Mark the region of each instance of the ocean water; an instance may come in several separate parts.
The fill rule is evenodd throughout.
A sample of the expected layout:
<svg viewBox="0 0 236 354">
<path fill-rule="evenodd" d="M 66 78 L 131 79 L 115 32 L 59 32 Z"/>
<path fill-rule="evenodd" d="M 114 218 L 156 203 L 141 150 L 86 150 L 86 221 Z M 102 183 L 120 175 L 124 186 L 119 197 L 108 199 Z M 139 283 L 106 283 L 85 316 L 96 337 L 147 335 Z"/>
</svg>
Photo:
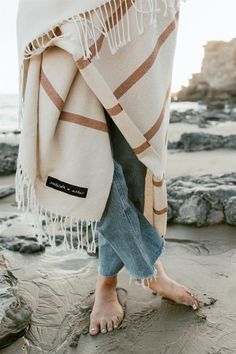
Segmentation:
<svg viewBox="0 0 236 354">
<path fill-rule="evenodd" d="M 16 95 L 0 95 L 0 133 L 7 132 L 11 132 L 19 129 L 18 110 L 18 96 Z M 196 102 L 172 102 L 171 105 L 171 110 L 177 110 L 181 112 L 191 109 L 199 111 L 203 109 L 205 107 L 201 105 L 200 105 Z"/>
<path fill-rule="evenodd" d="M 19 129 L 18 114 L 18 96 L 16 95 L 0 95 L 0 132 L 8 132 L 14 131 Z"/>
</svg>

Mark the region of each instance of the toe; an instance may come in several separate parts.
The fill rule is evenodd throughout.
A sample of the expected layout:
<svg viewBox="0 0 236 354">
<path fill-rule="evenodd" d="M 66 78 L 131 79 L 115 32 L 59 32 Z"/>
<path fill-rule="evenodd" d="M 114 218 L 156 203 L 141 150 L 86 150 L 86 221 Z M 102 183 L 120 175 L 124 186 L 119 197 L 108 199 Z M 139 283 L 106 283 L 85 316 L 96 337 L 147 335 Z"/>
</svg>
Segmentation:
<svg viewBox="0 0 236 354">
<path fill-rule="evenodd" d="M 115 329 L 118 328 L 119 324 L 120 324 L 120 320 L 119 320 L 118 316 L 113 316 L 112 318 L 113 326 Z"/>
<path fill-rule="evenodd" d="M 195 310 L 197 310 L 200 306 L 199 300 L 194 296 L 193 295 L 193 299 L 192 308 Z"/>
<path fill-rule="evenodd" d="M 107 323 L 106 319 L 102 318 L 104 319 L 101 319 L 100 326 L 101 333 L 105 334 L 106 332 L 107 334 Z"/>
<path fill-rule="evenodd" d="M 99 332 L 99 323 L 95 320 L 91 320 L 90 325 L 89 331 L 90 335 L 97 335 Z"/>
<path fill-rule="evenodd" d="M 192 293 L 187 289 L 186 292 L 188 293 L 189 297 L 189 301 L 188 305 L 189 305 L 195 310 L 199 308 L 199 302 L 195 295 Z"/>
<path fill-rule="evenodd" d="M 123 316 L 117 316 L 119 315 L 112 317 L 113 325 L 114 329 L 117 329 L 121 324 L 123 320 Z"/>
<path fill-rule="evenodd" d="M 108 332 L 111 332 L 113 329 L 113 324 L 112 320 L 108 320 L 107 323 L 107 328 Z"/>
</svg>

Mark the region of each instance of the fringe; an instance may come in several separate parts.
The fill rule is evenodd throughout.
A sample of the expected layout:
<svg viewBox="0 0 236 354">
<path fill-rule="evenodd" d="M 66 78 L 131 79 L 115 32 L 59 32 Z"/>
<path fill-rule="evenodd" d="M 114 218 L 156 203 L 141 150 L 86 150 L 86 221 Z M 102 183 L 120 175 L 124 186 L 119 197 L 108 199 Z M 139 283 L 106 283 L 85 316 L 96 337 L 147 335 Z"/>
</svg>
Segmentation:
<svg viewBox="0 0 236 354">
<path fill-rule="evenodd" d="M 158 273 L 157 269 L 154 263 L 153 268 L 153 272 L 151 276 L 147 278 L 138 278 L 133 275 L 130 274 L 129 277 L 129 285 L 132 285 L 133 281 L 135 285 L 142 286 L 142 288 L 146 290 L 149 289 L 150 291 L 150 282 L 156 280 Z M 156 261 L 165 253 L 166 249 L 166 241 L 164 236 L 161 236 L 163 240 L 163 244 L 161 253 Z"/>
<path fill-rule="evenodd" d="M 131 5 L 135 10 L 137 30 L 140 35 L 144 32 L 144 16 L 148 15 L 150 19 L 149 24 L 155 27 L 157 26 L 158 15 L 163 9 L 163 16 L 166 17 L 170 13 L 175 14 L 181 2 L 187 0 L 118 0 L 119 8 L 121 15 L 120 22 L 119 18 L 118 8 L 116 0 L 109 0 L 104 2 L 101 6 L 95 8 L 89 11 L 77 14 L 55 25 L 47 32 L 43 33 L 38 37 L 30 42 L 25 48 L 24 59 L 29 59 L 34 55 L 40 54 L 44 49 L 52 44 L 57 39 L 65 37 L 65 35 L 60 32 L 60 25 L 67 22 L 73 22 L 78 31 L 78 40 L 84 59 L 88 59 L 92 54 L 89 47 L 90 43 L 95 43 L 95 53 L 97 58 L 100 58 L 96 42 L 98 34 L 103 34 L 107 40 L 111 53 L 115 54 L 119 48 L 124 46 L 131 41 L 130 29 L 129 6 Z M 98 27 L 94 21 L 94 16 L 101 26 Z M 108 12 L 108 6 L 113 17 Z M 119 25 L 114 25 L 119 22 Z"/>
<path fill-rule="evenodd" d="M 49 244 L 54 249 L 58 246 L 62 245 L 64 249 L 78 250 L 80 251 L 85 249 L 89 253 L 96 253 L 97 247 L 97 220 L 93 220 L 81 219 L 78 217 L 59 215 L 41 207 L 37 202 L 34 186 L 23 172 L 22 167 L 18 161 L 15 179 L 16 193 L 15 198 L 18 209 L 20 209 L 28 214 L 31 213 L 33 218 L 32 228 L 33 226 L 33 233 L 40 243 Z"/>
</svg>

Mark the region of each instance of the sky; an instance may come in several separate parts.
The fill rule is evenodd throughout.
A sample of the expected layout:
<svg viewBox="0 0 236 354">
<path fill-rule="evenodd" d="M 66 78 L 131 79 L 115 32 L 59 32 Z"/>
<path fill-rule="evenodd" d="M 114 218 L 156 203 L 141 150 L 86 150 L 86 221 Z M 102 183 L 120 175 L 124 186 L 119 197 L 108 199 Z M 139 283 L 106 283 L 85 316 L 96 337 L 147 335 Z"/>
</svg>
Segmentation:
<svg viewBox="0 0 236 354">
<path fill-rule="evenodd" d="M 180 18 L 173 71 L 172 90 L 174 92 L 178 91 L 182 85 L 186 85 L 192 74 L 201 70 L 201 64 L 204 53 L 204 45 L 211 40 L 221 40 L 228 41 L 236 37 L 236 0 L 187 0 L 181 6 Z M 17 10 L 17 0 L 0 0 L 0 94 L 14 94 L 18 92 L 18 77 L 17 56 L 16 29 L 15 22 Z"/>
</svg>

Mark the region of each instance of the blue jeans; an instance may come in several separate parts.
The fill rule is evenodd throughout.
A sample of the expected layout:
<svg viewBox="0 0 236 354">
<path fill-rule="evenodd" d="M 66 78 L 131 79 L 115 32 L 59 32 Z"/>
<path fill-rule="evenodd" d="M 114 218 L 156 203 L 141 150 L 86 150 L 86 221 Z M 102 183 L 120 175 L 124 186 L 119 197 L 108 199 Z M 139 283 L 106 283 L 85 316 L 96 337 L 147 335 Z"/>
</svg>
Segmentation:
<svg viewBox="0 0 236 354">
<path fill-rule="evenodd" d="M 153 277 L 156 272 L 154 265 L 157 259 L 161 254 L 164 249 L 165 243 L 164 238 L 159 235 L 143 214 L 144 209 L 146 166 L 138 159 L 129 145 L 107 112 L 105 112 L 109 132 L 114 164 L 114 174 L 111 188 L 107 203 L 101 219 L 97 224 L 97 230 L 99 234 L 99 274 L 105 277 L 115 276 L 124 266 L 132 278 L 141 279 L 147 279 Z"/>
</svg>

